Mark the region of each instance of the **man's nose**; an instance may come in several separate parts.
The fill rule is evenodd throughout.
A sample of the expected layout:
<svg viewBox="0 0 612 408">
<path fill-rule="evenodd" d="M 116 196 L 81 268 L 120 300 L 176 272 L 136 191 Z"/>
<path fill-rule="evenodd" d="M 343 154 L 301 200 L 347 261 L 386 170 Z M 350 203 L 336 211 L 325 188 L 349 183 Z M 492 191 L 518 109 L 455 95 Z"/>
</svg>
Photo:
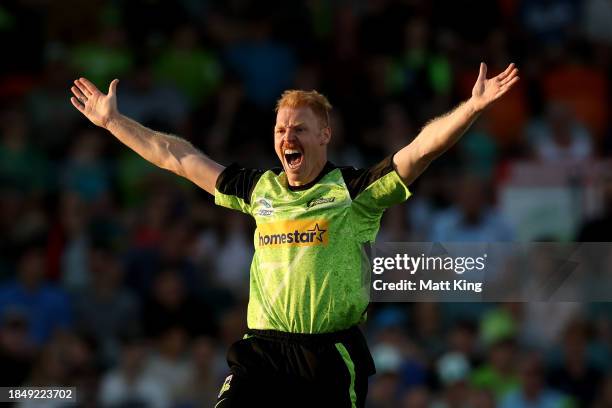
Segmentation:
<svg viewBox="0 0 612 408">
<path fill-rule="evenodd" d="M 285 140 L 288 141 L 295 141 L 297 140 L 296 133 L 293 129 L 288 129 L 285 134 Z"/>
</svg>

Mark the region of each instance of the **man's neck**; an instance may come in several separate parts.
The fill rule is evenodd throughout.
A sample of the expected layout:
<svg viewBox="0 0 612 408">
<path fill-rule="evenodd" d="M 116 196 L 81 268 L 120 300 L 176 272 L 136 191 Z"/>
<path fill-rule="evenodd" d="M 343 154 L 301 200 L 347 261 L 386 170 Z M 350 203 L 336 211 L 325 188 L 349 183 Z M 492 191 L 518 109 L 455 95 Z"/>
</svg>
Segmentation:
<svg viewBox="0 0 612 408">
<path fill-rule="evenodd" d="M 310 183 L 317 179 L 325 167 L 327 163 L 327 158 L 324 158 L 322 162 L 315 166 L 313 170 L 306 178 L 302 179 L 291 179 L 287 174 L 287 181 L 290 187 L 301 187 Z"/>
</svg>

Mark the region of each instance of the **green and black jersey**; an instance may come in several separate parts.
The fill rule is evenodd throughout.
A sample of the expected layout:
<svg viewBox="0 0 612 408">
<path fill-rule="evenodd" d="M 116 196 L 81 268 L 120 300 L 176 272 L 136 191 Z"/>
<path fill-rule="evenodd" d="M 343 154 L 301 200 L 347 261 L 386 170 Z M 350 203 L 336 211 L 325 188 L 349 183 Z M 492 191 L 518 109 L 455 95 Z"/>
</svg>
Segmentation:
<svg viewBox="0 0 612 408">
<path fill-rule="evenodd" d="M 391 156 L 369 169 L 357 169 L 350 167 L 337 167 L 328 162 L 320 174 L 313 182 L 300 187 L 289 186 L 284 172 L 280 169 L 264 170 L 246 169 L 234 164 L 226 168 L 217 179 L 215 194 L 216 204 L 250 214 L 256 221 L 257 227 L 254 236 L 255 253 L 250 272 L 250 297 L 248 309 L 248 325 L 249 329 L 272 330 L 295 333 L 325 333 L 346 329 L 364 320 L 369 298 L 369 265 L 363 246 L 375 239 L 384 209 L 408 199 L 410 193 L 395 170 Z"/>
</svg>

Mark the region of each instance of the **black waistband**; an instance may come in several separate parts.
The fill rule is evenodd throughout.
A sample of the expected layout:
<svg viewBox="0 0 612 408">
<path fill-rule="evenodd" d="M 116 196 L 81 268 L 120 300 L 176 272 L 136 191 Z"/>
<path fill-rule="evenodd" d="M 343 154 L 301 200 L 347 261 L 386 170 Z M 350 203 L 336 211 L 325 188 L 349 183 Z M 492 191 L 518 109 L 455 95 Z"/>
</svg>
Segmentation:
<svg viewBox="0 0 612 408">
<path fill-rule="evenodd" d="M 345 341 L 356 336 L 361 336 L 361 332 L 357 326 L 353 326 L 344 330 L 334 332 L 322 333 L 296 333 L 284 332 L 273 330 L 264 330 L 250 329 L 246 332 L 250 335 L 261 338 L 279 341 L 284 341 L 300 343 L 337 343 Z"/>
</svg>

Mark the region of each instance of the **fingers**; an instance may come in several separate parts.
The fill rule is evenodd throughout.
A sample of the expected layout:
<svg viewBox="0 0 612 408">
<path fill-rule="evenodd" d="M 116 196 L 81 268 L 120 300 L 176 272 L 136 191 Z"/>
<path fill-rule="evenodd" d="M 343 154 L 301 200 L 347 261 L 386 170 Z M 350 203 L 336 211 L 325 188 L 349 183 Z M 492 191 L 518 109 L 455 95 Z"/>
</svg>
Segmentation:
<svg viewBox="0 0 612 408">
<path fill-rule="evenodd" d="M 74 86 L 72 86 L 71 89 L 72 92 L 77 99 L 83 103 L 85 103 L 87 100 L 88 99 L 78 87 Z"/>
<path fill-rule="evenodd" d="M 85 89 L 85 91 L 89 92 L 89 94 L 93 94 L 99 91 L 95 85 L 90 81 L 88 79 L 81 77 L 83 78 L 81 78 L 77 80 Z"/>
<path fill-rule="evenodd" d="M 114 79 L 110 84 L 109 86 L 109 90 L 108 95 L 110 96 L 114 96 L 116 93 L 117 83 L 118 85 L 119 81 L 118 79 Z"/>
<path fill-rule="evenodd" d="M 518 73 L 518 69 L 516 68 L 514 68 L 507 76 L 499 81 L 499 85 L 502 86 L 506 85 L 507 84 L 517 77 Z"/>
<path fill-rule="evenodd" d="M 91 93 L 86 86 L 78 79 L 74 81 L 75 86 L 78 88 L 81 93 L 87 97 L 93 94 Z"/>
<path fill-rule="evenodd" d="M 516 68 L 514 63 L 512 63 L 508 65 L 508 66 L 504 71 L 497 76 L 497 79 L 501 81 L 502 80 L 509 76 L 511 73 L 515 71 L 518 72 L 518 69 Z"/>
<path fill-rule="evenodd" d="M 518 82 L 520 78 L 518 76 L 514 76 L 511 80 L 504 85 L 502 86 L 502 90 L 504 90 L 504 92 L 508 90 Z"/>
<path fill-rule="evenodd" d="M 483 81 L 486 79 L 487 67 L 485 63 L 483 62 L 480 63 L 480 68 L 478 77 L 477 81 Z"/>
<path fill-rule="evenodd" d="M 508 82 L 501 86 L 496 96 L 496 99 L 500 97 L 506 93 L 518 82 L 520 78 L 517 76 L 513 76 Z"/>
<path fill-rule="evenodd" d="M 76 108 L 81 112 L 84 113 L 84 105 L 75 97 L 71 97 L 70 100 L 73 105 Z"/>
</svg>

